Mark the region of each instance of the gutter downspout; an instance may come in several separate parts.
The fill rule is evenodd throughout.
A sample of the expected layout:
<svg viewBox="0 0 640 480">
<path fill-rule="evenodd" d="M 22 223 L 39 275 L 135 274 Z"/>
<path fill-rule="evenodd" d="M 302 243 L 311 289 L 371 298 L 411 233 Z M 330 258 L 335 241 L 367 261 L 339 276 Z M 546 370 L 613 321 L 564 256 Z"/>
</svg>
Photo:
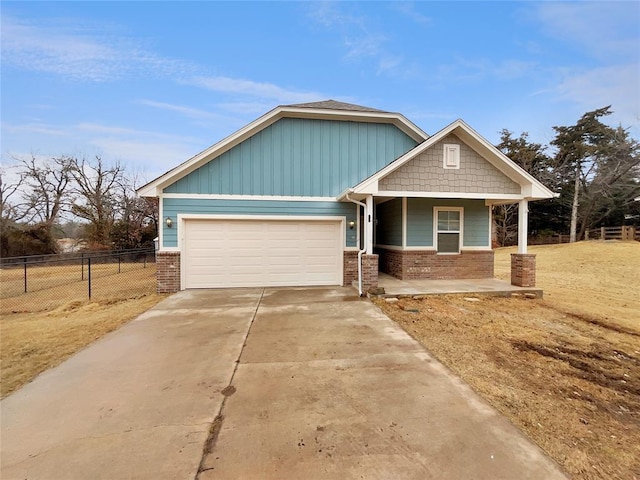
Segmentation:
<svg viewBox="0 0 640 480">
<path fill-rule="evenodd" d="M 363 296 L 362 287 L 362 255 L 366 252 L 367 238 L 366 239 L 367 232 L 367 228 L 363 228 L 364 235 L 363 242 L 364 248 L 358 251 L 358 286 L 359 296 Z M 364 208 L 364 218 L 367 219 L 367 208 L 365 203 L 356 200 L 349 197 L 349 195 L 354 191 L 351 189 L 346 193 L 345 198 L 349 201 L 360 206 Z"/>
</svg>

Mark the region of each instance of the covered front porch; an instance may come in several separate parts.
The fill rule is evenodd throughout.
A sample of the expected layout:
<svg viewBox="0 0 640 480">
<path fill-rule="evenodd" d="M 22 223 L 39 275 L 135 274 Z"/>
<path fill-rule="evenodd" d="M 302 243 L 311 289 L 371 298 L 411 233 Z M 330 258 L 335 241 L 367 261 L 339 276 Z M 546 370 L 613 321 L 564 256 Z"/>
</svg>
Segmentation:
<svg viewBox="0 0 640 480">
<path fill-rule="evenodd" d="M 367 195 L 358 202 L 362 207 L 358 243 L 361 248 L 358 262 L 362 272 L 361 282 L 354 282 L 361 294 L 374 293 L 388 296 L 462 293 L 480 293 L 508 296 L 514 293 L 542 295 L 542 291 L 535 288 L 535 255 L 527 254 L 528 199 L 518 199 L 519 212 L 518 253 L 512 255 L 511 283 L 494 279 L 494 253 L 492 247 L 492 206 L 497 203 L 511 203 L 516 199 L 492 198 L 464 198 L 426 197 L 413 194 L 403 196 Z"/>
<path fill-rule="evenodd" d="M 438 282 L 476 280 L 493 280 L 492 205 L 518 203 L 518 253 L 512 255 L 511 283 L 514 287 L 533 288 L 535 284 L 535 256 L 527 253 L 528 202 L 551 197 L 555 195 L 459 119 L 356 186 L 345 191 L 338 200 L 356 202 L 362 209 L 358 262 L 358 285 L 360 293 L 364 294 L 378 287 L 383 274 L 388 274 L 400 281 L 427 281 Z"/>
</svg>

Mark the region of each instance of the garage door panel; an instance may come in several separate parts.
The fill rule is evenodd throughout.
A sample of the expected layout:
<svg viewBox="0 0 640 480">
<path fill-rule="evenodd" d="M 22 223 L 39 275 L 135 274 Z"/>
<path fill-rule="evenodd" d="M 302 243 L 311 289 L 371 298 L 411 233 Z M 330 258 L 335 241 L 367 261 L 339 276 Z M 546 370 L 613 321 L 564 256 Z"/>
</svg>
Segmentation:
<svg viewBox="0 0 640 480">
<path fill-rule="evenodd" d="M 186 220 L 185 227 L 182 268 L 185 288 L 208 288 L 258 286 L 336 285 L 342 284 L 342 244 L 341 223 L 336 221 L 240 220 Z"/>
</svg>

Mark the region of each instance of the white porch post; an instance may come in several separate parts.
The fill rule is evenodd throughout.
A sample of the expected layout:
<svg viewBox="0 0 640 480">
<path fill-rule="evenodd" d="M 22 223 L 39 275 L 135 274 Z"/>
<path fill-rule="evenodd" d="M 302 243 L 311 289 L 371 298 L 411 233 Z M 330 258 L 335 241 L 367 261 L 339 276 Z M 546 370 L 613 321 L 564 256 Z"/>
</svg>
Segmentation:
<svg viewBox="0 0 640 480">
<path fill-rule="evenodd" d="M 373 254 L 373 216 L 374 212 L 373 210 L 374 204 L 372 195 L 366 195 L 366 204 L 365 233 L 366 243 L 365 247 L 367 256 Z"/>
<path fill-rule="evenodd" d="M 518 210 L 518 254 L 527 254 L 528 232 L 528 201 L 524 199 L 519 201 Z"/>
</svg>

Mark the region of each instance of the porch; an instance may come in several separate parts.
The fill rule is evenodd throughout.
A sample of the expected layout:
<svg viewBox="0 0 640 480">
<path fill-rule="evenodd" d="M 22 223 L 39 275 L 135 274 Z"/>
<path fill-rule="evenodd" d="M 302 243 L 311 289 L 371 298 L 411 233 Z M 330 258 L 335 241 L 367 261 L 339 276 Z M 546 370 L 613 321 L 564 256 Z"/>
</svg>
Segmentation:
<svg viewBox="0 0 640 480">
<path fill-rule="evenodd" d="M 521 295 L 532 294 L 541 299 L 543 295 L 542 289 L 516 286 L 504 281 L 493 278 L 445 280 L 433 279 L 401 280 L 388 274 L 380 272 L 378 278 L 378 288 L 385 291 L 378 296 L 387 297 L 396 297 L 420 295 L 470 294 L 477 294 L 508 297 L 517 294 Z"/>
</svg>

